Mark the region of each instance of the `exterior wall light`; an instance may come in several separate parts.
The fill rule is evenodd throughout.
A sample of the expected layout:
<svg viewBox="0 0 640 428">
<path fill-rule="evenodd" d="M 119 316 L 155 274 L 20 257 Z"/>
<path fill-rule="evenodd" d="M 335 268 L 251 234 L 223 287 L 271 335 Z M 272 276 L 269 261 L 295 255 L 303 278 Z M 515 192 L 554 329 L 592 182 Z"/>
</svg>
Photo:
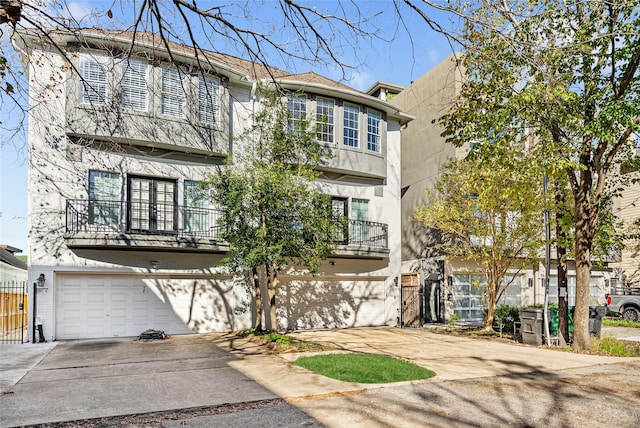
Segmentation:
<svg viewBox="0 0 640 428">
<path fill-rule="evenodd" d="M 36 280 L 38 288 L 39 287 L 44 287 L 45 281 L 45 277 L 44 273 L 41 273 Z"/>
</svg>

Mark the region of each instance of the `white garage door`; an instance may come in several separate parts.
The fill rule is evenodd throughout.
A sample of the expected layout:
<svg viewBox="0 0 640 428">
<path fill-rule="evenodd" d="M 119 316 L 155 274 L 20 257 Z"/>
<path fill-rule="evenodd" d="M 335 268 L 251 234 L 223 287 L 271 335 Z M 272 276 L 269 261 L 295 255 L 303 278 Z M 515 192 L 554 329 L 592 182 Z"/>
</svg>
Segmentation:
<svg viewBox="0 0 640 428">
<path fill-rule="evenodd" d="M 175 314 L 170 303 L 164 302 L 167 298 L 156 293 L 152 282 L 148 285 L 141 279 L 122 277 L 96 276 L 63 276 L 58 278 L 56 289 L 56 339 L 100 338 L 136 336 L 150 328 L 162 330 L 170 334 L 190 333 L 188 327 Z"/>
</svg>

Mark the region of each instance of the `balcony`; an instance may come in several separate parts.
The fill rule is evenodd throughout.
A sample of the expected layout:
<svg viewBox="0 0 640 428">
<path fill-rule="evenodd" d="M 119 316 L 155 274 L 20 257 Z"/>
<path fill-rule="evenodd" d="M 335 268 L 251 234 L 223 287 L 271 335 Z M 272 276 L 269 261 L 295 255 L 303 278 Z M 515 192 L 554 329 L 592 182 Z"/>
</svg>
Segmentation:
<svg viewBox="0 0 640 428">
<path fill-rule="evenodd" d="M 185 264 L 213 266 L 229 251 L 229 244 L 223 240 L 218 220 L 222 213 L 217 209 L 183 206 L 175 204 L 124 201 L 82 200 L 74 199 L 66 202 L 66 232 L 64 236 L 68 247 L 82 257 L 128 265 L 147 266 L 154 263 L 150 260 L 150 252 L 163 253 L 166 260 L 163 264 L 166 269 L 167 263 L 184 268 Z M 388 256 L 388 228 L 387 224 L 344 218 L 336 218 L 338 230 L 334 239 L 339 247 L 333 252 L 333 257 L 383 258 Z M 191 255 L 189 261 L 170 260 L 176 253 L 182 256 Z M 199 261 L 191 257 L 195 252 L 209 257 Z M 120 251 L 117 257 L 112 250 L 127 250 L 126 256 Z M 135 258 L 143 259 L 136 264 Z M 153 261 L 162 256 L 158 254 Z"/>
</svg>

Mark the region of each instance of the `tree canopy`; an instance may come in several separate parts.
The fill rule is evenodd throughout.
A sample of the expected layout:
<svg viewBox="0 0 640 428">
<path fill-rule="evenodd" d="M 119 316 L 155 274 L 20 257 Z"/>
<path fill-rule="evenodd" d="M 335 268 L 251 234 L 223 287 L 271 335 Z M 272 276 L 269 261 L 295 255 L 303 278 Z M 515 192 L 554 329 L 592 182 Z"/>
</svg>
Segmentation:
<svg viewBox="0 0 640 428">
<path fill-rule="evenodd" d="M 330 154 L 329 149 L 318 142 L 314 127 L 306 117 L 294 117 L 287 107 L 287 98 L 276 92 L 266 94 L 251 125 L 236 141 L 236 145 L 242 146 L 228 165 L 219 168 L 203 183 L 222 212 L 219 223 L 223 239 L 230 243 L 230 256 L 224 261 L 235 271 L 251 270 L 254 275 L 257 299 L 261 299 L 261 280 L 269 295 L 269 314 L 265 313 L 267 322 L 266 330 L 275 330 L 275 294 L 278 272 L 287 265 L 298 263 L 313 273 L 317 272 L 321 262 L 335 246 L 338 227 L 331 215 L 330 197 L 321 193 L 315 180 L 320 175 L 317 169 Z M 254 327 L 261 328 L 261 313 L 258 309 Z M 258 308 L 267 308 L 264 302 L 258 301 Z"/>
<path fill-rule="evenodd" d="M 510 143 L 520 136 L 529 138 L 528 154 L 537 158 L 546 175 L 564 174 L 573 200 L 573 254 L 575 258 L 577 288 L 574 321 L 574 347 L 590 349 L 588 325 L 589 287 L 595 236 L 601 226 L 601 211 L 612 184 L 612 175 L 623 161 L 633 155 L 634 135 L 640 128 L 640 103 L 638 97 L 640 86 L 640 7 L 638 2 L 547 2 L 513 1 L 509 2 L 472 4 L 462 9 L 469 17 L 460 38 L 466 51 L 461 60 L 468 76 L 457 103 L 441 122 L 446 128 L 445 135 L 450 142 L 460 146 L 473 140 L 476 154 L 491 159 L 512 148 Z"/>
<path fill-rule="evenodd" d="M 495 306 L 511 281 L 504 279 L 513 278 L 525 267 L 538 261 L 543 241 L 541 224 L 545 199 L 541 193 L 541 186 L 534 184 L 540 181 L 537 171 L 528 164 L 513 157 L 509 157 L 510 165 L 505 161 L 506 156 L 500 160 L 495 159 L 488 162 L 482 159 L 471 157 L 464 160 L 454 161 L 447 166 L 429 194 L 429 202 L 416 210 L 415 219 L 430 228 L 436 229 L 442 234 L 442 241 L 439 245 L 446 255 L 475 262 L 485 275 L 487 284 L 487 316 L 485 320 L 485 329 L 492 329 Z M 509 171 L 519 171 L 511 175 Z"/>
</svg>

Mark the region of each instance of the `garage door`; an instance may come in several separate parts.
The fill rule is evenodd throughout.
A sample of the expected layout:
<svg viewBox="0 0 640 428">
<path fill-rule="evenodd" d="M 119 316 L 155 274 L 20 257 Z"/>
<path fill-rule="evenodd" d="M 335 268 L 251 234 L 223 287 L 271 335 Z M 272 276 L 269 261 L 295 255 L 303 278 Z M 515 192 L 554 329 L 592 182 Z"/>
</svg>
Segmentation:
<svg viewBox="0 0 640 428">
<path fill-rule="evenodd" d="M 122 277 L 96 276 L 63 276 L 58 278 L 56 289 L 56 339 L 100 338 L 136 336 L 150 328 L 162 330 L 170 334 L 190 333 L 190 331 L 174 312 L 171 304 L 165 302 L 166 297 L 158 295 L 152 282 L 147 284 L 141 279 Z"/>
</svg>

